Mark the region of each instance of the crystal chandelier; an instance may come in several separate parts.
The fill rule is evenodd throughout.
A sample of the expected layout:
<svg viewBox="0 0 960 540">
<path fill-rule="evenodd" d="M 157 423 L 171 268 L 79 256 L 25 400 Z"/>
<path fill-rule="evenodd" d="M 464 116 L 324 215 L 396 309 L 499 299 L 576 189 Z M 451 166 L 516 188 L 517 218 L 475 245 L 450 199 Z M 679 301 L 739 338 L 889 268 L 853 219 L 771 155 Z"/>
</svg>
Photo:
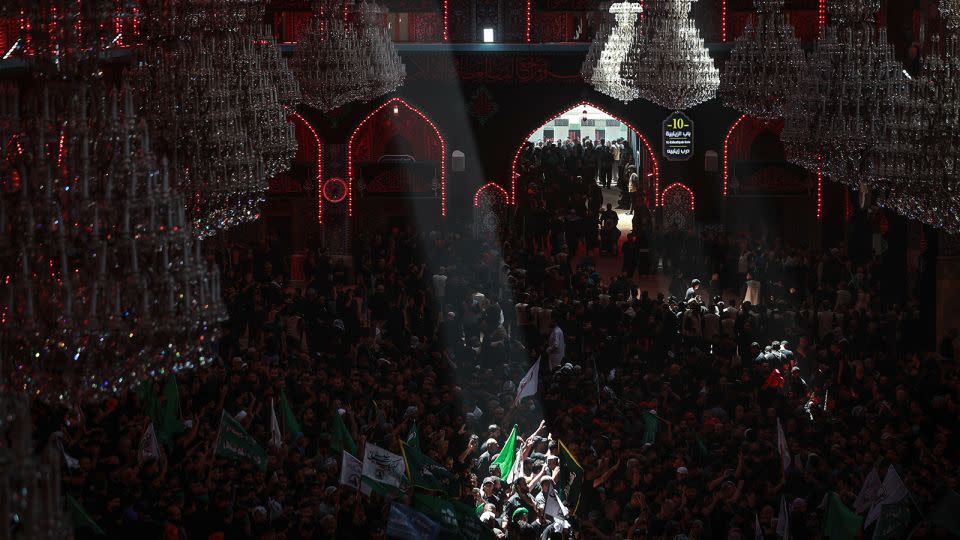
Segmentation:
<svg viewBox="0 0 960 540">
<path fill-rule="evenodd" d="M 939 36 L 934 36 L 930 55 L 923 59 L 919 76 L 910 81 L 910 99 L 898 104 L 896 117 L 889 137 L 875 157 L 877 164 L 877 203 L 905 216 L 942 229 L 951 234 L 960 233 L 960 76 L 960 37 L 956 34 L 960 26 L 956 22 L 960 14 L 944 8 L 947 4 L 941 4 L 948 33 L 945 45 L 941 48 Z"/>
<path fill-rule="evenodd" d="M 202 364 L 209 358 L 208 343 L 215 333 L 212 325 L 224 319 L 216 269 L 209 271 L 184 215 L 184 200 L 170 187 L 168 171 L 155 157 L 149 129 L 138 116 L 131 90 L 109 90 L 103 80 L 91 70 L 88 76 L 32 80 L 30 93 L 8 92 L 5 97 L 14 101 L 2 108 L 15 114 L 3 122 L 6 153 L 0 169 L 0 181 L 7 187 L 0 197 L 0 224 L 8 241 L 0 251 L 4 273 L 0 294 L 0 315 L 5 375 L 11 384 L 47 400 L 72 402 L 127 388 L 160 371 Z"/>
<path fill-rule="evenodd" d="M 795 37 L 793 28 L 782 11 L 784 0 L 755 0 L 757 14 L 746 27 L 742 35 L 738 37 L 721 74 L 719 94 L 725 105 L 756 118 L 773 119 L 782 117 L 784 104 L 788 96 L 794 93 L 805 75 L 806 64 L 800 41 Z"/>
<path fill-rule="evenodd" d="M 313 17 L 303 32 L 297 52 L 291 61 L 291 67 L 300 85 L 304 102 L 324 112 L 333 110 L 351 102 L 368 101 L 396 89 L 404 81 L 405 69 L 390 38 L 382 27 L 382 8 L 366 3 L 361 7 L 359 21 L 346 21 L 342 19 L 341 11 L 336 4 L 326 6 L 321 2 Z"/>
<path fill-rule="evenodd" d="M 60 540 L 72 539 L 73 527 L 69 515 L 65 511 L 61 488 L 60 454 L 52 444 L 46 444 L 42 455 L 35 455 L 32 437 L 32 424 L 29 412 L 29 399 L 0 381 L 0 475 L 0 527 L 0 538 Z"/>
<path fill-rule="evenodd" d="M 821 167 L 825 176 L 848 185 L 859 186 L 870 174 L 871 157 L 876 151 L 876 145 L 890 129 L 889 123 L 895 114 L 894 105 L 906 99 L 907 81 L 891 47 L 887 42 L 886 29 L 877 32 L 873 17 L 879 6 L 879 0 L 839 0 L 830 4 L 831 20 L 824 30 L 824 35 L 808 62 L 808 75 L 802 79 L 797 91 L 790 98 L 784 111 L 785 126 L 782 137 L 789 160 L 812 171 Z"/>
<path fill-rule="evenodd" d="M 593 76 L 602 51 L 609 37 L 616 22 L 614 17 L 610 15 L 609 10 L 601 10 L 599 13 L 599 21 L 597 29 L 581 68 L 581 76 L 585 82 L 592 83 Z"/>
<path fill-rule="evenodd" d="M 643 39 L 637 22 L 643 9 L 639 3 L 626 2 L 612 4 L 609 10 L 614 19 L 613 25 L 605 39 L 599 33 L 597 39 L 603 39 L 598 59 L 592 73 L 590 80 L 596 90 L 624 102 L 629 102 L 639 97 L 638 89 L 627 81 L 622 74 L 636 64 L 627 62 L 628 54 L 638 39 Z"/>
<path fill-rule="evenodd" d="M 149 11 L 154 30 L 150 37 L 156 46 L 149 49 L 135 75 L 153 124 L 159 127 L 158 147 L 161 155 L 170 162 L 173 185 L 186 196 L 188 218 L 198 236 L 205 237 L 230 227 L 257 219 L 271 177 L 287 169 L 296 151 L 297 144 L 292 126 L 287 120 L 287 108 L 299 101 L 299 91 L 292 74 L 262 24 L 264 4 L 261 0 L 185 0 L 167 12 L 162 5 L 153 5 Z"/>
<path fill-rule="evenodd" d="M 644 18 L 643 38 L 636 40 L 620 73 L 626 85 L 634 87 L 641 97 L 668 109 L 679 110 L 690 108 L 715 97 L 719 82 L 719 73 L 693 20 L 688 17 L 694 0 L 651 0 L 650 14 Z"/>
</svg>

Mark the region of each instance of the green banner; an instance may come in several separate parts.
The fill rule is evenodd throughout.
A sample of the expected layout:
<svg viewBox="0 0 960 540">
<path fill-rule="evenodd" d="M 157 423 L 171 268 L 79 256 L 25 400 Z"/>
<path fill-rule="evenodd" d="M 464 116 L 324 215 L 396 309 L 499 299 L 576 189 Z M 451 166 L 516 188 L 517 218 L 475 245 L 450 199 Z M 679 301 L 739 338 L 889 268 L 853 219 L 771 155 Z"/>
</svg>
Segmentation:
<svg viewBox="0 0 960 540">
<path fill-rule="evenodd" d="M 564 496 L 565 501 L 572 514 L 576 513 L 580 500 L 582 492 L 584 471 L 582 467 L 566 447 L 561 440 L 559 443 L 559 463 L 560 471 L 558 479 L 558 488 Z"/>
<path fill-rule="evenodd" d="M 239 422 L 223 411 L 221 417 L 221 422 L 218 434 L 215 455 L 221 457 L 242 461 L 247 460 L 252 462 L 262 470 L 266 470 L 267 462 L 267 454 L 245 430 Z"/>
<path fill-rule="evenodd" d="M 441 492 L 451 497 L 458 497 L 460 493 L 460 483 L 456 476 L 441 465 L 402 440 L 400 444 L 406 470 L 407 477 L 412 485 L 430 491 Z"/>
</svg>

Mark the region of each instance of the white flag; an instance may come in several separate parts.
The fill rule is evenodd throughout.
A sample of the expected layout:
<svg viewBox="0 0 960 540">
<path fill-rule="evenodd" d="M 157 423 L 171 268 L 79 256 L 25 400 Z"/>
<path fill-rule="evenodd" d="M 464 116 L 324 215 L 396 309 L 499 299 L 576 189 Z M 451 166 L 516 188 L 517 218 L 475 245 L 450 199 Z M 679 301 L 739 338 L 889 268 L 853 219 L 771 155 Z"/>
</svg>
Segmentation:
<svg viewBox="0 0 960 540">
<path fill-rule="evenodd" d="M 514 403 L 515 406 L 525 397 L 536 395 L 538 388 L 538 380 L 539 374 L 540 358 L 537 360 L 518 384 L 517 393 Z"/>
<path fill-rule="evenodd" d="M 71 470 L 79 470 L 79 460 L 66 452 L 63 445 L 62 440 L 58 439 L 57 444 L 64 458 L 67 467 Z"/>
<path fill-rule="evenodd" d="M 402 457 L 373 444 L 369 442 L 365 444 L 362 466 L 362 475 L 376 481 L 396 487 L 400 487 L 400 480 L 404 476 L 405 468 L 404 462 Z"/>
<path fill-rule="evenodd" d="M 569 512 L 558 496 L 556 489 L 551 489 L 550 494 L 545 497 L 544 514 L 556 518 L 563 518 L 567 516 Z"/>
<path fill-rule="evenodd" d="M 361 484 L 362 466 L 361 461 L 346 451 L 342 451 L 342 458 L 339 484 L 359 489 Z"/>
<path fill-rule="evenodd" d="M 523 448 L 521 444 L 521 448 L 518 449 L 512 466 L 507 478 L 507 483 L 512 485 L 515 480 L 523 476 L 523 460 L 522 458 Z"/>
<path fill-rule="evenodd" d="M 789 510 L 786 502 L 785 497 L 781 496 L 779 514 L 777 519 L 776 534 L 785 540 L 789 540 L 790 535 L 789 514 Z"/>
<path fill-rule="evenodd" d="M 902 481 L 894 466 L 890 465 L 877 495 L 877 500 L 866 516 L 864 523 L 865 528 L 869 526 L 880 517 L 882 506 L 884 505 L 897 503 L 908 495 L 909 491 Z"/>
<path fill-rule="evenodd" d="M 160 450 L 153 423 L 151 421 L 141 438 L 139 448 L 138 461 L 139 465 L 150 460 L 156 461 L 160 459 Z"/>
<path fill-rule="evenodd" d="M 757 514 L 755 512 L 755 540 L 765 540 L 765 536 L 764 534 Z"/>
<path fill-rule="evenodd" d="M 282 436 L 278 420 L 274 406 L 273 398 L 271 398 L 270 405 L 271 416 L 270 421 L 271 434 L 270 445 L 276 448 L 282 447 Z"/>
<path fill-rule="evenodd" d="M 862 514 L 871 508 L 876 502 L 881 485 L 879 475 L 876 467 L 873 467 L 867 476 L 861 489 L 856 499 L 853 504 L 854 511 L 858 514 Z"/>
<path fill-rule="evenodd" d="M 790 450 L 785 437 L 781 422 L 778 417 L 777 422 L 777 426 L 778 448 L 781 458 L 783 469 L 785 471 L 789 468 L 791 461 L 791 457 Z"/>
</svg>

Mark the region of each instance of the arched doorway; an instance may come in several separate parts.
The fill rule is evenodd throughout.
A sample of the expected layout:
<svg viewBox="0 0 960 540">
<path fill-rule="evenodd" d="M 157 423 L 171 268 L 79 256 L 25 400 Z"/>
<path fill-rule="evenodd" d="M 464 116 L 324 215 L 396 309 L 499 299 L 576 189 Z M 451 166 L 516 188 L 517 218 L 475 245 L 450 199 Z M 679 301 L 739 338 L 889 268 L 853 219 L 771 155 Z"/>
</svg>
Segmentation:
<svg viewBox="0 0 960 540">
<path fill-rule="evenodd" d="M 636 155 L 637 172 L 643 187 L 651 192 L 647 199 L 649 207 L 655 207 L 659 198 L 659 163 L 647 138 L 630 123 L 589 102 L 582 101 L 557 113 L 536 129 L 527 134 L 516 150 L 511 165 L 510 201 L 515 207 L 518 203 L 518 187 L 523 189 L 523 159 L 532 142 L 535 148 L 538 143 L 563 141 L 576 139 L 582 142 L 587 139 L 595 141 L 599 139 L 614 140 L 615 133 L 623 133 L 636 139 L 630 150 Z M 599 126 L 595 121 L 602 117 L 608 121 Z M 579 116 L 585 118 L 589 122 L 574 123 Z"/>
<path fill-rule="evenodd" d="M 810 234 L 815 228 L 811 226 L 820 218 L 822 205 L 822 175 L 813 174 L 802 168 L 786 161 L 781 136 L 784 125 L 782 120 L 765 120 L 743 115 L 732 124 L 725 137 L 723 151 L 723 193 L 726 208 L 724 223 L 728 230 L 753 236 L 773 236 L 795 243 L 811 242 Z"/>
<path fill-rule="evenodd" d="M 352 217 L 356 206 L 370 206 L 371 212 L 365 213 L 365 217 L 374 216 L 380 221 L 409 222 L 414 218 L 430 221 L 438 215 L 443 218 L 446 214 L 446 142 L 436 125 L 420 110 L 400 98 L 394 97 L 376 108 L 361 121 L 350 136 L 347 149 L 347 214 Z M 419 216 L 409 215 L 416 212 Z"/>
<path fill-rule="evenodd" d="M 688 231 L 693 227 L 695 219 L 695 197 L 691 188 L 681 182 L 676 182 L 666 187 L 662 192 L 660 204 L 662 208 L 663 226 L 665 230 L 675 229 L 682 232 Z"/>
<path fill-rule="evenodd" d="M 504 188 L 494 182 L 490 182 L 480 187 L 476 192 L 473 199 L 474 215 L 474 235 L 479 238 L 498 235 L 505 222 L 507 208 L 509 204 L 509 195 Z"/>
</svg>

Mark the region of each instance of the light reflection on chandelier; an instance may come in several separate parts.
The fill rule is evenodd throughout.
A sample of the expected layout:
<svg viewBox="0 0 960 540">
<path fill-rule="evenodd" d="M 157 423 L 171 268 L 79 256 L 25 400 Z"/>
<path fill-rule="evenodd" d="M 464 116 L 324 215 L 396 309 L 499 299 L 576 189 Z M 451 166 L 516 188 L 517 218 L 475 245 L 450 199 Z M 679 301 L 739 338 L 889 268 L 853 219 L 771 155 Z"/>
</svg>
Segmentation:
<svg viewBox="0 0 960 540">
<path fill-rule="evenodd" d="M 610 13 L 609 9 L 599 11 L 599 22 L 593 39 L 588 49 L 587 54 L 581 67 L 581 75 L 584 81 L 588 83 L 592 82 L 593 76 L 602 51 L 616 23 L 615 19 Z"/>
<path fill-rule="evenodd" d="M 360 17 L 345 22 L 338 2 L 321 2 L 310 22 L 303 31 L 297 51 L 291 61 L 291 67 L 299 82 L 304 102 L 322 111 L 330 111 L 352 102 L 368 101 L 392 91 L 402 84 L 405 77 L 405 68 L 382 24 L 383 9 L 371 3 L 363 3 L 359 10 Z"/>
<path fill-rule="evenodd" d="M 942 229 L 952 234 L 960 233 L 960 76 L 960 41 L 956 33 L 955 16 L 946 10 L 945 14 L 949 36 L 941 48 L 939 37 L 934 36 L 930 55 L 924 58 L 919 76 L 911 81 L 910 99 L 899 104 L 893 130 L 877 157 L 876 201 L 879 205 L 889 208 L 905 216 Z"/>
<path fill-rule="evenodd" d="M 802 48 L 787 17 L 782 12 L 784 0 L 754 0 L 758 12 L 737 39 L 720 77 L 719 94 L 725 105 L 756 118 L 773 119 L 782 117 L 785 99 L 796 91 L 806 69 L 806 64 Z"/>
<path fill-rule="evenodd" d="M 879 7 L 879 0 L 839 0 L 830 4 L 831 20 L 824 30 L 824 35 L 808 62 L 808 73 L 788 102 L 784 112 L 785 126 L 782 137 L 788 160 L 815 172 L 821 166 L 824 175 L 832 180 L 858 187 L 872 175 L 872 157 L 878 150 L 877 144 L 889 131 L 896 104 L 907 98 L 907 79 L 888 42 L 885 29 L 876 30 L 874 15 Z"/>
<path fill-rule="evenodd" d="M 636 40 L 620 73 L 626 85 L 635 87 L 641 97 L 668 109 L 679 110 L 692 107 L 715 97 L 719 84 L 719 73 L 694 22 L 689 16 L 693 0 L 650 0 L 649 15 L 644 16 L 643 29 L 643 38 Z"/>
<path fill-rule="evenodd" d="M 257 219 L 268 186 L 267 179 L 287 169 L 296 151 L 296 138 L 285 109 L 300 100 L 296 83 L 268 32 L 262 26 L 264 7 L 262 0 L 186 0 L 175 4 L 171 12 L 164 11 L 162 5 L 155 5 L 149 10 L 153 43 L 135 74 L 152 123 L 159 127 L 159 152 L 171 163 L 172 183 L 186 196 L 187 214 L 196 234 L 204 238 L 227 228 Z"/>
<path fill-rule="evenodd" d="M 632 63 L 627 63 L 628 54 L 637 41 L 643 38 L 638 25 L 638 19 L 643 10 L 639 3 L 629 2 L 618 2 L 610 6 L 609 13 L 613 15 L 614 23 L 607 36 L 598 35 L 597 40 L 603 40 L 598 59 L 592 73 L 590 80 L 596 90 L 624 102 L 629 102 L 640 96 L 638 89 L 627 81 L 623 75 L 629 69 L 636 66 Z"/>
<path fill-rule="evenodd" d="M 13 387 L 29 391 L 44 400 L 76 402 L 103 393 L 117 392 L 159 372 L 206 363 L 214 324 L 224 319 L 216 269 L 210 273 L 201 256 L 201 248 L 185 219 L 183 199 L 170 187 L 167 170 L 154 155 L 150 130 L 138 115 L 131 91 L 109 90 L 94 65 L 82 73 L 44 76 L 27 83 L 28 92 L 7 89 L 3 111 L 12 115 L 2 122 L 5 155 L 0 163 L 0 181 L 5 187 L 0 196 L 0 222 L 6 242 L 0 250 L 4 278 L 0 290 L 0 328 L 5 375 Z"/>
</svg>

